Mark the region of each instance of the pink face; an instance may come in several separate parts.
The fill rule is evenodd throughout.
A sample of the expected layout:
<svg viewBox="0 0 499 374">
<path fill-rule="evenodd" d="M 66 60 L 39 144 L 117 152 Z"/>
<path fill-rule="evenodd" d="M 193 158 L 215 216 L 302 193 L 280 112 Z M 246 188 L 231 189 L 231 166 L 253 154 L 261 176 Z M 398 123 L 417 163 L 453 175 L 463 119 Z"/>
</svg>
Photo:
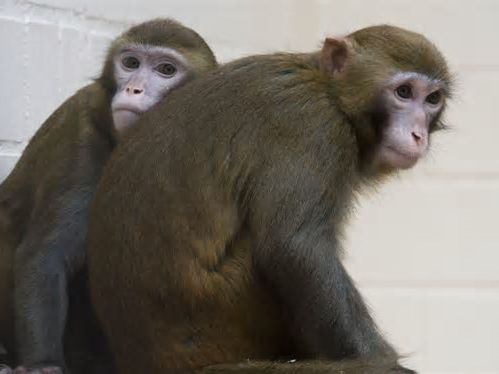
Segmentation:
<svg viewBox="0 0 499 374">
<path fill-rule="evenodd" d="M 427 152 L 430 125 L 441 111 L 445 100 L 442 83 L 431 79 L 424 75 L 417 73 L 406 73 L 402 72 L 394 75 L 383 91 L 385 109 L 388 114 L 388 122 L 382 135 L 382 140 L 376 153 L 375 162 L 380 168 L 397 169 L 409 169 Z"/>
<path fill-rule="evenodd" d="M 111 106 L 115 128 L 118 134 L 134 125 L 142 113 L 147 111 L 174 89 L 178 87 L 188 79 L 192 69 L 185 58 L 178 52 L 171 48 L 155 46 L 148 46 L 132 44 L 126 46 L 114 57 L 115 73 L 115 79 L 117 90 L 112 100 Z"/>
</svg>

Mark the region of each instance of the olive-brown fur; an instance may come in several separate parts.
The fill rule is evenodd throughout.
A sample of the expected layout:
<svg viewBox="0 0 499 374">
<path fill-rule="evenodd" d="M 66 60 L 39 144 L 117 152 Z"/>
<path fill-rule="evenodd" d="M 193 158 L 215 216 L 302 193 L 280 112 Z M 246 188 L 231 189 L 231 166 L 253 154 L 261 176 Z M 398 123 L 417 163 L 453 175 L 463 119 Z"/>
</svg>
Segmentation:
<svg viewBox="0 0 499 374">
<path fill-rule="evenodd" d="M 355 286 L 341 263 L 341 236 L 357 193 L 383 176 L 368 167 L 377 138 L 366 139 L 362 127 L 382 125 L 372 121 L 380 77 L 389 68 L 436 74 L 435 69 L 448 81 L 445 60 L 424 37 L 395 27 L 381 26 L 363 30 L 349 36 L 349 54 L 338 58 L 345 66 L 325 68 L 319 54 L 276 54 L 244 58 L 225 65 L 171 95 L 169 100 L 145 115 L 128 140 L 119 146 L 105 170 L 93 204 L 89 235 L 89 265 L 92 297 L 100 319 L 109 338 L 119 372 L 174 373 L 200 369 L 209 365 L 249 360 L 312 359 L 373 359 L 375 372 L 406 372 L 397 365 L 397 353 L 379 332 Z M 320 366 L 281 364 L 241 364 L 225 370 L 239 372 L 340 372 L 342 365 L 330 362 Z M 364 373 L 371 369 L 359 360 L 348 373 Z M 393 50 L 384 44 L 410 45 L 411 60 L 407 49 Z M 413 65 L 420 57 L 430 64 Z"/>
<path fill-rule="evenodd" d="M 191 65 L 190 79 L 216 66 L 216 60 L 211 50 L 197 33 L 172 20 L 157 19 L 134 26 L 114 41 L 110 49 L 100 78 L 80 90 L 62 104 L 44 123 L 30 141 L 12 172 L 0 186 L 0 342 L 5 344 L 10 355 L 9 364 L 21 364 L 28 367 L 70 366 L 73 372 L 87 372 L 87 360 L 91 358 L 79 349 L 88 349 L 98 356 L 105 353 L 102 337 L 95 328 L 84 272 L 86 257 L 85 245 L 89 204 L 97 184 L 103 166 L 118 141 L 111 114 L 111 101 L 115 92 L 113 58 L 118 49 L 130 43 L 175 48 Z M 65 332 L 68 304 L 69 306 L 68 327 Z M 67 342 L 63 345 L 63 333 Z M 66 358 L 63 350 L 69 351 Z"/>
</svg>

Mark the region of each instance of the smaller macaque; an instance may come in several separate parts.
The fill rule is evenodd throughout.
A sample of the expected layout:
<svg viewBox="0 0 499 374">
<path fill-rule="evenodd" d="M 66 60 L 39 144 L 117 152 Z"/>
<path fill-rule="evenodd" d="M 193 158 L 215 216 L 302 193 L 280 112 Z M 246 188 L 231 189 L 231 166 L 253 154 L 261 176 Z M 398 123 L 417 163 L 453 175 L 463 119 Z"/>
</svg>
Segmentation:
<svg viewBox="0 0 499 374">
<path fill-rule="evenodd" d="M 143 114 L 172 92 L 201 74 L 218 66 L 210 48 L 196 32 L 175 21 L 167 19 L 156 19 L 133 27 L 117 38 L 111 45 L 100 77 L 93 83 L 83 88 L 61 105 L 44 123 L 31 140 L 14 169 L 0 187 L 0 339 L 13 354 L 10 365 L 20 364 L 15 373 L 48 374 L 62 373 L 69 366 L 73 374 L 78 372 L 87 373 L 87 357 L 72 346 L 82 345 L 99 356 L 103 355 L 101 336 L 94 327 L 98 325 L 91 320 L 92 310 L 88 300 L 85 273 L 86 253 L 85 246 L 89 206 L 103 167 L 115 145 Z M 11 370 L 4 367 L 2 374 Z"/>
</svg>

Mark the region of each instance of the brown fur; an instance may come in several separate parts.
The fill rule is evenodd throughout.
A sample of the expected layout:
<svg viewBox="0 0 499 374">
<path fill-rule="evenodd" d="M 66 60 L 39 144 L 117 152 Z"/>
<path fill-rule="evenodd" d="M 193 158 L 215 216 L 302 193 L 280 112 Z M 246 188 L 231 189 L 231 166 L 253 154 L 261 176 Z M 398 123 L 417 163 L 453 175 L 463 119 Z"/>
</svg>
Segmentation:
<svg viewBox="0 0 499 374">
<path fill-rule="evenodd" d="M 95 325 L 91 318 L 91 311 L 86 293 L 85 276 L 80 274 L 85 264 L 84 242 L 86 237 L 88 208 L 103 166 L 115 145 L 116 136 L 110 111 L 111 100 L 115 92 L 114 75 L 112 60 L 116 50 L 129 43 L 172 47 L 183 53 L 192 66 L 191 78 L 217 65 L 211 50 L 197 33 L 172 20 L 158 19 L 134 26 L 114 41 L 110 49 L 100 78 L 79 91 L 60 106 L 45 122 L 30 141 L 18 163 L 0 187 L 0 341 L 6 345 L 11 355 L 11 365 L 17 355 L 23 365 L 41 366 L 45 365 L 64 366 L 62 334 L 64 330 L 68 303 L 79 306 L 70 308 L 66 350 L 71 350 L 66 358 L 75 371 L 86 372 L 86 361 L 90 358 L 78 349 L 95 350 L 97 355 L 102 354 L 98 332 L 94 337 Z M 17 335 L 17 347 L 13 335 Z M 72 291 L 67 295 L 68 286 Z"/>
<path fill-rule="evenodd" d="M 279 54 L 245 58 L 226 65 L 171 95 L 169 100 L 147 114 L 116 151 L 104 173 L 93 204 L 89 237 L 89 267 L 93 301 L 110 340 L 120 374 L 140 372 L 155 373 L 191 372 L 213 364 L 249 360 L 312 359 L 358 359 L 347 373 L 386 372 L 406 372 L 396 364 L 397 354 L 379 332 L 355 286 L 341 263 L 341 235 L 356 195 L 367 184 L 375 183 L 383 174 L 368 167 L 377 138 L 366 139 L 362 128 L 382 126 L 371 117 L 379 90 L 378 76 L 405 58 L 371 40 L 385 39 L 394 45 L 431 46 L 422 36 L 394 27 L 384 26 L 365 29 L 349 36 L 347 42 L 311 55 Z M 242 372 L 342 372 L 342 363 L 282 364 L 266 362 L 228 367 L 223 370 Z M 411 48 L 410 53 L 434 63 L 427 66 L 445 71 L 445 62 L 436 50 Z M 411 65 L 410 61 L 400 69 L 426 68 Z M 351 105 L 354 95 L 359 95 L 359 106 Z M 320 53 L 340 53 L 329 59 Z M 346 66 L 323 66 L 338 62 Z M 364 80 L 371 74 L 374 81 Z"/>
</svg>

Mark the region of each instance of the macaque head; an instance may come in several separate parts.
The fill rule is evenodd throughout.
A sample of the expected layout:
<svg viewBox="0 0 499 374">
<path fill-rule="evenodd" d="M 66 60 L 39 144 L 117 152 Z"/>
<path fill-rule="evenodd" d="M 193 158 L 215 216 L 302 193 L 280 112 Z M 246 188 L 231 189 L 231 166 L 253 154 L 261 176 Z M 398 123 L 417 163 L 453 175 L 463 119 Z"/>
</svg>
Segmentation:
<svg viewBox="0 0 499 374">
<path fill-rule="evenodd" d="M 339 107 L 354 125 L 360 148 L 360 159 L 363 167 L 375 172 L 385 172 L 411 168 L 427 152 L 431 133 L 443 127 L 441 118 L 452 89 L 452 81 L 445 59 L 432 43 L 420 34 L 389 26 L 375 26 L 358 31 L 342 39 L 326 39 L 320 55 L 321 70 L 332 76 L 331 90 L 339 104 Z"/>
</svg>

